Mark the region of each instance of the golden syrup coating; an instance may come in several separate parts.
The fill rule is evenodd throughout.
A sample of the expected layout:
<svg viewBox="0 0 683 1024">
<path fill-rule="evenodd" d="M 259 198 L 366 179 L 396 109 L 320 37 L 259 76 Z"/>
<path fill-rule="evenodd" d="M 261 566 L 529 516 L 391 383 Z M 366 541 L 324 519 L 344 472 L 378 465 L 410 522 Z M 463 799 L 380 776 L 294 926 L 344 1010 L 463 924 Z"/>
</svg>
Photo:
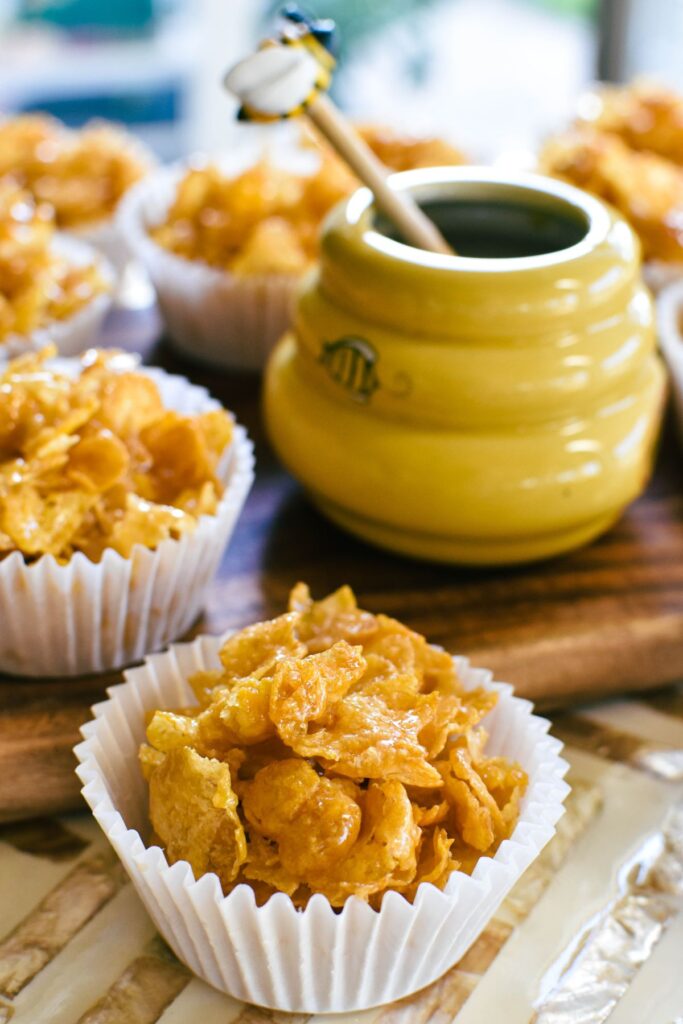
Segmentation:
<svg viewBox="0 0 683 1024">
<path fill-rule="evenodd" d="M 265 158 L 236 176 L 227 176 L 214 165 L 191 168 L 180 182 L 165 221 L 149 232 L 158 244 L 189 260 L 198 260 L 243 276 L 272 274 L 301 275 L 312 263 L 318 254 L 318 233 L 321 222 L 334 205 L 358 187 L 358 180 L 327 146 L 315 143 L 320 159 L 319 167 L 310 175 L 300 175 L 275 166 Z M 363 126 L 360 132 L 382 161 L 393 170 L 464 162 L 463 155 L 442 140 L 399 135 L 375 126 Z"/>
<path fill-rule="evenodd" d="M 237 798 L 231 787 L 229 766 L 218 761 L 202 757 L 185 745 L 167 753 L 150 775 L 150 817 L 156 833 L 174 836 L 169 842 L 169 855 L 175 860 L 183 858 L 188 861 L 197 876 L 213 870 L 218 875 L 223 886 L 228 886 L 233 882 L 246 858 L 246 840 L 243 826 L 237 811 Z"/>
<path fill-rule="evenodd" d="M 48 204 L 35 201 L 29 192 L 19 186 L 12 178 L 0 178 L 0 346 L 11 337 L 21 337 L 74 315 L 97 295 L 108 289 L 96 264 L 77 265 L 58 252 L 54 247 L 55 228 L 52 209 Z"/>
<path fill-rule="evenodd" d="M 423 822 L 421 826 L 421 835 L 418 847 L 417 860 L 415 875 L 409 883 L 400 884 L 395 887 L 409 899 L 413 899 L 420 884 L 424 882 L 431 883 L 442 890 L 452 871 L 460 869 L 460 862 L 454 859 L 451 854 L 451 848 L 454 841 L 443 827 L 428 828 Z"/>
<path fill-rule="evenodd" d="M 67 129 L 60 121 L 44 115 L 32 114 L 0 121 L 0 176 L 10 175 L 33 195 L 38 203 L 48 203 L 53 209 L 58 227 L 65 229 L 84 227 L 110 218 L 127 190 L 148 172 L 149 164 L 126 133 L 105 122 L 94 122 L 77 131 Z"/>
<path fill-rule="evenodd" d="M 191 789 L 155 786 L 157 772 L 166 780 L 165 760 L 171 756 L 174 773 L 182 750 L 197 754 L 191 770 L 206 773 L 209 788 L 220 763 L 222 795 L 229 784 L 245 836 L 245 856 L 229 884 L 224 869 L 218 873 L 226 893 L 242 881 L 253 886 L 259 904 L 275 891 L 285 892 L 300 907 L 316 892 L 338 907 L 352 894 L 378 907 L 385 891 L 393 889 L 412 899 L 423 881 L 443 888 L 454 870 L 472 870 L 480 856 L 492 856 L 514 827 L 528 778 L 521 767 L 501 757 L 485 757 L 486 734 L 478 723 L 497 701 L 494 691 L 467 690 L 459 683 L 452 658 L 394 619 L 358 609 L 352 590 L 345 586 L 317 603 L 301 583 L 292 590 L 289 611 L 276 619 L 251 626 L 227 639 L 220 653 L 221 668 L 195 674 L 189 681 L 199 703 L 193 708 L 152 711 L 140 752 L 141 768 L 150 785 L 150 812 L 153 828 L 171 862 L 184 858 L 193 864 L 215 834 L 216 814 L 194 799 Z M 227 864 L 236 865 L 234 835 L 228 833 Z M 176 825 L 173 807 L 181 802 Z M 193 809 L 198 836 L 192 834 Z"/>
<path fill-rule="evenodd" d="M 544 172 L 591 192 L 616 207 L 631 224 L 641 240 L 644 258 L 673 262 L 683 261 L 683 167 L 653 153 L 631 149 L 620 137 L 589 128 L 577 128 L 549 141 L 541 153 L 540 164 Z"/>
<path fill-rule="evenodd" d="M 136 544 L 155 549 L 161 541 L 195 530 L 199 515 L 215 513 L 222 489 L 215 471 L 232 437 L 232 420 L 223 409 L 188 416 L 165 409 L 155 382 L 137 370 L 133 358 L 114 350 L 85 352 L 80 373 L 72 378 L 48 365 L 54 349 L 49 348 L 11 360 L 0 372 L 0 558 L 18 550 L 29 561 L 48 553 L 63 563 L 79 550 L 96 563 L 109 548 L 128 558 Z"/>
<path fill-rule="evenodd" d="M 355 784 L 343 779 L 320 776 L 307 760 L 291 758 L 267 764 L 248 782 L 241 787 L 243 812 L 249 827 L 256 830 L 260 835 L 277 844 L 282 866 L 291 874 L 300 878 L 326 871 L 343 859 L 356 842 L 361 826 L 360 792 Z"/>
</svg>

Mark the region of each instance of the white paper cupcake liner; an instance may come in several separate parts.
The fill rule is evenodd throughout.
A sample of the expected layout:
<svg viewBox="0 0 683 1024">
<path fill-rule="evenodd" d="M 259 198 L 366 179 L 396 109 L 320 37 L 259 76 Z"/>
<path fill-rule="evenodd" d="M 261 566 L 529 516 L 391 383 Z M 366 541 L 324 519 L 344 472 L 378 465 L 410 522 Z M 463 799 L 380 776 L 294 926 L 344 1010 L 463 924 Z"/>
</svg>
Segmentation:
<svg viewBox="0 0 683 1024">
<path fill-rule="evenodd" d="M 683 279 L 662 290 L 656 300 L 657 321 L 659 345 L 667 364 L 670 374 L 679 439 L 683 445 Z"/>
<path fill-rule="evenodd" d="M 187 260 L 157 245 L 149 235 L 149 229 L 162 222 L 185 170 L 176 166 L 162 170 L 135 186 L 121 204 L 119 216 L 122 231 L 131 250 L 145 267 L 155 287 L 160 308 L 172 343 L 183 354 L 199 362 L 231 369 L 256 370 L 262 369 L 274 345 L 290 325 L 296 292 L 301 276 L 279 274 L 239 276 L 197 261 Z"/>
<path fill-rule="evenodd" d="M 112 294 L 115 283 L 114 273 L 109 263 L 89 245 L 59 232 L 55 237 L 53 244 L 55 251 L 73 263 L 80 266 L 95 263 L 105 283 L 106 289 L 95 296 L 72 316 L 63 320 L 57 320 L 26 335 L 11 335 L 0 343 L 0 362 L 29 351 L 37 351 L 49 344 L 55 344 L 60 354 L 66 356 L 74 355 L 98 344 L 104 319 L 112 304 Z"/>
<path fill-rule="evenodd" d="M 195 530 L 177 540 L 165 539 L 154 551 L 137 544 L 127 559 L 110 549 L 97 564 L 78 551 L 66 564 L 60 564 L 51 556 L 44 556 L 28 566 L 18 551 L 0 560 L 0 671 L 19 676 L 70 676 L 116 669 L 141 660 L 146 654 L 161 649 L 187 631 L 199 615 L 209 586 L 231 536 L 253 480 L 253 447 L 243 427 L 236 425 L 234 437 L 217 470 L 225 488 L 215 516 L 202 515 Z M 157 383 L 165 406 L 187 414 L 221 407 L 204 389 L 157 369 L 140 368 Z M 76 372 L 79 363 L 61 359 L 53 364 L 66 372 Z"/>
<path fill-rule="evenodd" d="M 123 863 L 158 930 L 183 962 L 210 985 L 240 1000 L 277 1010 L 307 1013 L 351 1012 L 400 999 L 434 982 L 466 953 L 513 885 L 553 835 L 569 788 L 563 781 L 568 765 L 559 755 L 562 744 L 546 734 L 550 723 L 533 715 L 531 703 L 514 697 L 510 685 L 493 682 L 490 672 L 470 667 L 466 659 L 455 659 L 459 674 L 466 687 L 488 686 L 500 692 L 499 704 L 485 719 L 490 735 L 487 751 L 519 761 L 531 778 L 512 837 L 502 843 L 494 858 L 481 857 L 471 877 L 454 871 L 444 891 L 423 882 L 412 905 L 396 892 L 386 893 L 379 912 L 353 896 L 337 914 L 321 894 L 313 897 L 304 911 L 297 911 L 288 896 L 276 894 L 263 906 L 257 908 L 251 888 L 241 884 L 224 898 L 216 875 L 208 874 L 196 881 L 188 862 L 169 865 L 161 848 L 144 846 L 143 837 L 149 836 L 147 785 L 140 772 L 136 752 L 145 735 L 145 711 L 196 703 L 186 679 L 191 673 L 217 666 L 222 638 L 202 636 L 193 643 L 176 645 L 126 673 L 126 682 L 109 690 L 109 699 L 93 707 L 94 719 L 81 729 L 84 741 L 75 748 L 85 799 Z"/>
</svg>

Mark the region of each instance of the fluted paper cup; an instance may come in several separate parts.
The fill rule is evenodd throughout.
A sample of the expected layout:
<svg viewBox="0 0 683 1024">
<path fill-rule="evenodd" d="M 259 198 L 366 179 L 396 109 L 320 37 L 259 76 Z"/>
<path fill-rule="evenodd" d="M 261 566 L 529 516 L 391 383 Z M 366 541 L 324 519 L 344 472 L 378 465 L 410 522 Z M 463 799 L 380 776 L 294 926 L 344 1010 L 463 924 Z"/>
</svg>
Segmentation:
<svg viewBox="0 0 683 1024">
<path fill-rule="evenodd" d="M 253 481 L 253 448 L 243 427 L 236 424 L 233 439 L 217 470 L 225 489 L 215 515 L 201 515 L 195 530 L 177 539 L 165 539 L 153 550 L 137 544 L 128 559 L 109 548 L 97 564 L 78 551 L 66 564 L 60 564 L 49 554 L 28 565 L 19 551 L 0 560 L 0 671 L 19 676 L 68 676 L 105 671 L 129 665 L 162 648 L 186 632 L 198 616 Z M 157 383 L 165 406 L 183 413 L 196 413 L 220 407 L 206 390 L 160 370 L 140 368 Z M 66 372 L 76 372 L 79 362 L 59 359 L 53 365 Z"/>
<path fill-rule="evenodd" d="M 91 246 L 66 234 L 57 233 L 52 244 L 54 251 L 75 265 L 83 266 L 95 263 L 106 287 L 70 317 L 62 320 L 56 320 L 26 335 L 10 335 L 0 343 L 0 361 L 31 351 L 37 351 L 49 344 L 55 344 L 60 355 L 71 356 L 97 345 L 104 319 L 112 304 L 112 294 L 115 283 L 115 277 L 111 266 L 107 260 Z"/>
<path fill-rule="evenodd" d="M 186 167 L 174 167 L 160 170 L 135 186 L 122 202 L 119 215 L 121 228 L 131 250 L 145 267 L 154 285 L 164 321 L 174 347 L 188 357 L 203 363 L 232 369 L 259 370 L 263 368 L 273 347 L 291 323 L 294 299 L 301 276 L 287 274 L 237 275 L 196 260 L 189 260 L 167 250 L 152 239 L 148 231 L 163 222 Z"/>
<path fill-rule="evenodd" d="M 304 911 L 297 910 L 287 895 L 275 894 L 261 908 L 256 905 L 252 889 L 243 883 L 224 897 L 215 873 L 195 879 L 188 862 L 169 865 L 161 848 L 144 846 L 149 835 L 147 783 L 142 778 L 136 754 L 145 736 L 145 712 L 197 703 L 186 680 L 194 672 L 218 666 L 222 638 L 203 636 L 191 644 L 176 645 L 126 673 L 126 683 L 109 689 L 109 699 L 93 707 L 94 719 L 81 729 L 84 740 L 75 749 L 84 797 L 121 860 L 158 930 L 179 957 L 193 972 L 214 987 L 238 999 L 277 1010 L 312 1014 L 356 1011 L 400 999 L 434 982 L 464 955 L 512 887 L 554 833 L 569 787 L 562 781 L 568 766 L 560 756 L 561 743 L 547 734 L 549 722 L 533 715 L 531 703 L 514 697 L 511 686 L 495 682 L 488 671 L 472 668 L 465 658 L 456 658 L 459 676 L 467 688 L 483 686 L 499 691 L 499 702 L 484 721 L 490 733 L 487 752 L 520 761 L 530 779 L 513 835 L 502 843 L 494 858 L 481 857 L 471 877 L 456 871 L 451 875 L 444 891 L 423 882 L 412 904 L 395 892 L 385 893 L 379 912 L 352 896 L 338 913 L 321 894 L 314 895 Z"/>
</svg>

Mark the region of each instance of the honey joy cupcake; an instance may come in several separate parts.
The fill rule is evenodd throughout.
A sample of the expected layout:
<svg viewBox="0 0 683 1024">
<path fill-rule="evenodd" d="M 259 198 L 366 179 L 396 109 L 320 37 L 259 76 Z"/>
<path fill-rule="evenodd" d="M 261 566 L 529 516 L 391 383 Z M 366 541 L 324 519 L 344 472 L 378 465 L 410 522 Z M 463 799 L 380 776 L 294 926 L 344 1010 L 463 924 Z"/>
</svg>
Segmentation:
<svg viewBox="0 0 683 1024">
<path fill-rule="evenodd" d="M 12 179 L 0 177 L 0 360 L 19 352 L 38 349 L 51 341 L 65 355 L 80 351 L 97 336 L 103 319 L 110 305 L 113 278 L 109 264 L 89 246 L 56 232 L 52 209 L 48 204 L 38 202 Z"/>
<path fill-rule="evenodd" d="M 629 220 L 639 236 L 643 247 L 644 273 L 648 284 L 656 291 L 683 275 L 683 98 L 671 90 L 646 80 L 638 80 L 630 86 L 598 86 L 581 96 L 576 120 L 571 129 L 549 140 L 541 154 L 540 165 L 543 171 L 592 192 L 613 205 Z"/>
<path fill-rule="evenodd" d="M 76 675 L 127 666 L 182 635 L 193 623 L 233 530 L 253 478 L 252 447 L 243 428 L 205 390 L 160 370 L 139 368 L 137 358 L 114 350 L 85 352 L 81 360 L 52 359 L 54 348 L 15 358 L 0 369 L 0 671 L 22 676 Z"/>
<path fill-rule="evenodd" d="M 0 176 L 9 175 L 32 194 L 37 202 L 49 204 L 53 208 L 58 229 L 86 242 L 102 252 L 116 270 L 121 270 L 129 258 L 128 250 L 116 224 L 115 215 L 119 203 L 128 190 L 149 172 L 154 163 L 151 153 L 133 136 L 112 124 L 102 121 L 95 121 L 78 130 L 70 130 L 57 119 L 41 114 L 31 114 L 0 120 Z"/>
<path fill-rule="evenodd" d="M 144 264 L 152 278 L 171 339 L 182 352 L 197 360 L 231 368 L 257 370 L 263 366 L 272 347 L 289 325 L 294 294 L 303 275 L 314 265 L 318 252 L 318 233 L 321 222 L 332 207 L 359 185 L 354 175 L 325 147 L 309 141 L 304 145 L 255 162 L 249 155 L 246 168 L 240 158 L 213 163 L 196 160 L 192 165 L 161 170 L 135 188 L 121 206 L 121 224 L 131 248 Z M 462 155 L 443 140 L 397 135 L 386 129 L 367 126 L 360 130 L 370 145 L 387 165 L 396 169 L 426 165 L 431 162 L 462 163 Z"/>
<path fill-rule="evenodd" d="M 348 586 L 316 603 L 301 583 L 292 592 L 288 613 L 224 638 L 206 636 L 150 658 L 94 709 L 95 719 L 81 729 L 85 740 L 76 749 L 84 796 L 121 859 L 156 926 L 181 960 L 209 984 L 239 999 L 280 1010 L 308 1013 L 355 1011 L 401 998 L 436 980 L 463 956 L 512 886 L 550 838 L 568 790 L 560 743 L 546 735 L 549 722 L 533 716 L 531 704 L 513 697 L 511 688 L 435 647 L 396 620 L 359 609 Z"/>
</svg>

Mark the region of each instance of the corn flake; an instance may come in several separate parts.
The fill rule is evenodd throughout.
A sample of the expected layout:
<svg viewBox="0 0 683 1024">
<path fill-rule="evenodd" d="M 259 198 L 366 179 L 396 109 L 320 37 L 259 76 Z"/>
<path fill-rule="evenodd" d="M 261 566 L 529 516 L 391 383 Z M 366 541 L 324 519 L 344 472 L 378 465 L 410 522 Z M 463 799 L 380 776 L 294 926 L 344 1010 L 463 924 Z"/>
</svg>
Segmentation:
<svg viewBox="0 0 683 1024">
<path fill-rule="evenodd" d="M 182 746 L 167 753 L 150 775 L 150 820 L 156 834 L 163 843 L 172 861 L 183 859 L 188 860 L 197 878 L 208 871 L 216 871 L 223 885 L 231 885 L 246 857 L 246 841 L 243 827 L 237 811 L 237 797 L 232 788 L 230 767 L 218 761 L 202 757 L 189 747 Z"/>
<path fill-rule="evenodd" d="M 454 841 L 448 834 L 444 828 L 438 827 L 429 830 L 423 820 L 421 827 L 423 829 L 419 845 L 416 872 L 412 880 L 406 885 L 396 887 L 409 899 L 413 899 L 420 884 L 429 883 L 443 889 L 452 872 L 459 869 L 461 863 L 453 858 L 451 851 Z"/>
<path fill-rule="evenodd" d="M 296 758 L 273 762 L 260 770 L 252 781 L 242 787 L 241 796 L 244 815 L 251 828 L 278 845 L 279 860 L 286 871 L 302 880 L 326 870 L 342 859 L 353 846 L 359 834 L 361 819 L 357 787 L 346 779 L 333 779 L 320 776 L 307 761 Z"/>
<path fill-rule="evenodd" d="M 317 758 L 327 769 L 354 779 L 397 779 L 408 785 L 429 787 L 440 783 L 439 772 L 428 762 L 426 749 L 419 742 L 419 734 L 422 724 L 413 707 L 403 710 L 389 707 L 380 697 L 350 694 L 335 706 L 329 717 L 329 724 L 312 730 L 305 736 L 290 741 L 290 745 L 300 756 Z"/>
<path fill-rule="evenodd" d="M 331 713 L 348 691 L 360 678 L 365 670 L 366 665 L 360 646 L 352 647 L 342 639 L 325 651 L 302 658 L 289 658 L 281 662 L 276 668 L 270 693 L 269 716 L 282 739 L 296 750 L 296 743 L 307 735 L 309 724 L 321 722 Z"/>
<path fill-rule="evenodd" d="M 306 880 L 309 890 L 324 894 L 333 906 L 341 906 L 349 896 L 354 895 L 366 899 L 382 893 L 389 888 L 399 888 L 414 878 L 417 868 L 417 851 L 420 840 L 420 829 L 414 822 L 411 804 L 403 785 L 395 780 L 369 783 L 362 801 L 362 822 L 359 836 L 347 855 L 334 866 L 311 874 Z"/>
</svg>

